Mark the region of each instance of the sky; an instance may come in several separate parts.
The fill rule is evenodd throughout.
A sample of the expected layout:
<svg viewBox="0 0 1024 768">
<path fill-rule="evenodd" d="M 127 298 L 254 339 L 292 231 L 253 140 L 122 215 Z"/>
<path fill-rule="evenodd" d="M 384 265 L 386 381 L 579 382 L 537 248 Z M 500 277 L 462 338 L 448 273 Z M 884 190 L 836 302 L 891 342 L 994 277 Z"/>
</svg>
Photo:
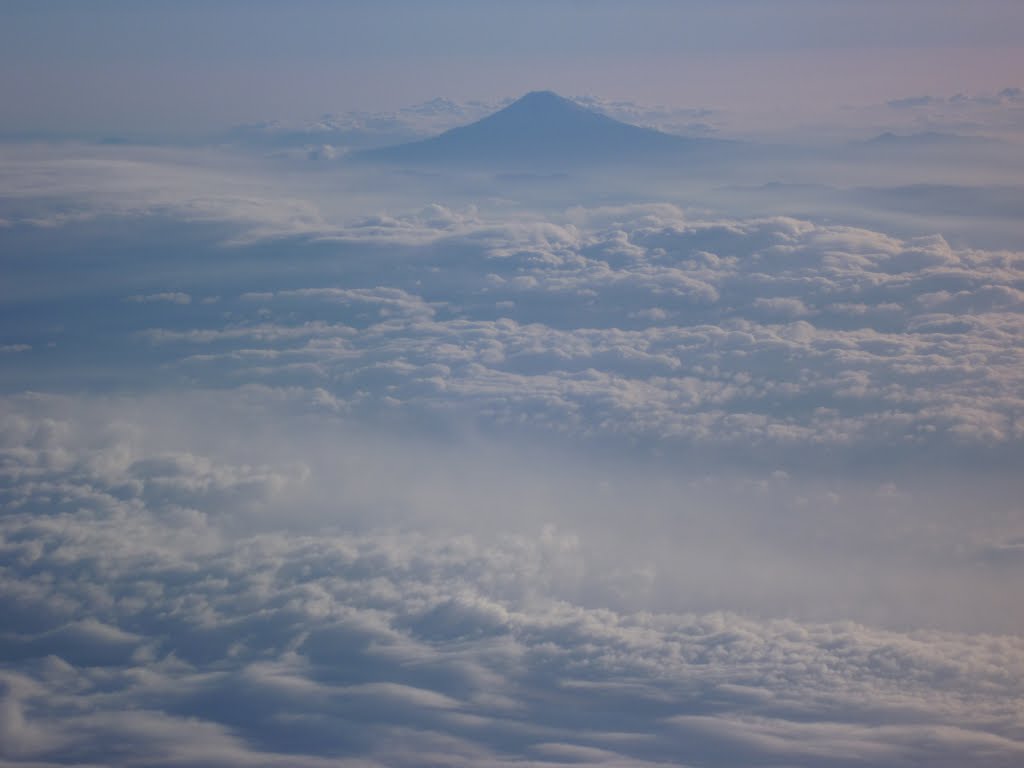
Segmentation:
<svg viewBox="0 0 1024 768">
<path fill-rule="evenodd" d="M 391 110 L 436 97 L 493 100 L 547 87 L 571 96 L 595 95 L 676 106 L 729 108 L 766 122 L 812 116 L 844 106 L 877 103 L 909 95 L 928 95 L 940 83 L 944 94 L 992 89 L 1024 66 L 1018 32 L 1024 13 L 1015 0 L 984 0 L 970 4 L 953 0 L 907 0 L 894 4 L 841 0 L 824 4 L 807 0 L 621 3 L 604 0 L 509 3 L 467 0 L 356 2 L 192 2 L 101 0 L 95 3 L 6 1 L 0 40 L 0 99 L 18 108 L 4 110 L 0 131 L 20 133 L 111 132 L 166 137 L 254 121 L 343 110 Z"/>
<path fill-rule="evenodd" d="M 1020 3 L 1002 2 L 443 2 L 0 3 L 0 355 L 0 766 L 738 766 L 1007 768 L 1024 762 L 1024 507 L 1024 89 Z"/>
</svg>

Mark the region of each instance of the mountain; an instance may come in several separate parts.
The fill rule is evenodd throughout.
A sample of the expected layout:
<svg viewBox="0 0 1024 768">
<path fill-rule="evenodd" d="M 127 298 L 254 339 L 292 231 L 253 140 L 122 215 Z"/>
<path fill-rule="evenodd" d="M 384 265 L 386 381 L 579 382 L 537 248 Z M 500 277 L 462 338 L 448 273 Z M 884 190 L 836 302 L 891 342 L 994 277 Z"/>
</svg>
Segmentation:
<svg viewBox="0 0 1024 768">
<path fill-rule="evenodd" d="M 869 147 L 902 148 L 952 148 L 960 146 L 979 146 L 990 145 L 999 142 L 986 137 L 973 136 L 929 131 L 925 132 L 903 135 L 885 132 L 861 143 Z"/>
<path fill-rule="evenodd" d="M 732 143 L 710 139 L 685 138 L 625 123 L 585 108 L 550 91 L 530 92 L 507 107 L 472 124 L 452 129 L 430 139 L 355 153 L 353 157 L 356 161 L 425 166 L 458 166 L 520 168 L 540 167 L 544 168 L 659 160 L 716 149 Z"/>
</svg>

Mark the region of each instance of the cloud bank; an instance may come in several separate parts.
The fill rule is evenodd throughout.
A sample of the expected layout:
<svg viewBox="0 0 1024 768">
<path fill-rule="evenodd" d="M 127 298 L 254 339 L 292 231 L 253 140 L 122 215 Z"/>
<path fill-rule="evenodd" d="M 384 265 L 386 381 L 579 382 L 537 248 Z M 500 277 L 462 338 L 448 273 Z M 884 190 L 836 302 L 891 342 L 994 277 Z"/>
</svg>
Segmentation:
<svg viewBox="0 0 1024 768">
<path fill-rule="evenodd" d="M 207 380 L 288 382 L 327 390 L 341 409 L 397 407 L 433 412 L 466 411 L 498 424 L 530 422 L 553 430 L 588 436 L 619 435 L 737 453 L 773 449 L 857 451 L 906 457 L 941 449 L 962 453 L 1020 446 L 1022 263 L 1020 254 L 953 248 L 940 236 L 901 240 L 872 231 L 784 218 L 739 221 L 694 219 L 672 206 L 571 210 L 558 220 L 523 218 L 511 224 L 437 206 L 408 217 L 366 219 L 324 237 L 401 270 L 393 284 L 325 285 L 246 293 L 234 297 L 232 321 L 223 327 L 147 328 L 139 338 L 176 352 L 180 368 Z M 394 248 L 409 249 L 409 256 L 393 257 Z"/>
<path fill-rule="evenodd" d="M 1013 235 L 986 246 L 907 211 L 1013 229 L 1013 187 L 979 198 L 968 187 L 870 186 L 851 191 L 886 209 L 888 225 L 845 216 L 716 212 L 680 201 L 609 197 L 609 178 L 512 179 L 481 175 L 376 174 L 224 151 L 35 145 L 0 147 L 7 182 L 0 206 L 4 321 L 0 340 L 0 765 L 569 765 L 1016 766 L 1022 761 L 1024 644 L 1017 585 L 1024 569 L 1021 477 L 1023 257 Z M 766 185 L 762 194 L 784 196 L 793 185 Z"/>
<path fill-rule="evenodd" d="M 95 404 L 39 397 L 5 404 L 2 467 L 4 482 L 0 523 L 0 599 L 6 619 L 0 638 L 0 757 L 5 765 L 404 765 L 441 764 L 606 765 L 1014 765 L 1024 754 L 1019 707 L 1024 676 L 1024 642 L 1018 637 L 932 631 L 890 632 L 855 623 L 759 619 L 727 612 L 679 613 L 589 607 L 564 597 L 589 576 L 580 540 L 549 525 L 533 535 L 476 536 L 396 529 L 240 532 L 238 524 L 262 507 L 284 516 L 308 476 L 297 468 L 236 464 L 192 453 L 148 453 L 156 423 L 127 416 L 99 431 L 89 419 L 105 420 Z M 335 510 L 344 521 L 346 501 Z"/>
</svg>

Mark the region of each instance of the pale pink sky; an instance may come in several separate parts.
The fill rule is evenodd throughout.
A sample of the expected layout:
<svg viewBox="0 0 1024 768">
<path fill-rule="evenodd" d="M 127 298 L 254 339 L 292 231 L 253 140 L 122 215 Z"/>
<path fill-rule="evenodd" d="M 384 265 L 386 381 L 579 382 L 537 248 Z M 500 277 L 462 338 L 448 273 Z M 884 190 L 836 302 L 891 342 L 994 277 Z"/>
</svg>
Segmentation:
<svg viewBox="0 0 1024 768">
<path fill-rule="evenodd" d="M 153 2 L 141 4 L 110 0 L 87 4 L 60 2 L 12 4 L 1 12 L 0 41 L 0 133 L 94 131 L 159 133 L 200 132 L 241 122 L 308 117 L 331 111 L 392 109 L 436 97 L 495 100 L 538 88 L 684 107 L 723 107 L 764 126 L 811 122 L 850 104 L 861 106 L 907 96 L 988 93 L 1024 84 L 1024 4 L 1018 0 L 905 0 L 896 4 L 863 0 L 746 0 L 620 3 L 607 0 L 500 3 L 490 0 L 347 2 Z"/>
</svg>

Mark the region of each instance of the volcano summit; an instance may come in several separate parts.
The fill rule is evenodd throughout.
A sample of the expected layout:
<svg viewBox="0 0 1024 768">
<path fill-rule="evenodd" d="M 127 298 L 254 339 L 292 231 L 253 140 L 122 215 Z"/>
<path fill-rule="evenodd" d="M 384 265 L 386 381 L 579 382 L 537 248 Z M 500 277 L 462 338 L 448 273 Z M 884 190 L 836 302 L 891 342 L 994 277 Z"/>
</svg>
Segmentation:
<svg viewBox="0 0 1024 768">
<path fill-rule="evenodd" d="M 535 91 L 527 94 L 507 107 L 472 124 L 452 129 L 430 139 L 356 153 L 353 157 L 359 161 L 420 166 L 521 167 L 567 167 L 585 164 L 608 164 L 659 161 L 702 153 L 732 144 L 724 141 L 678 137 L 649 128 L 628 124 L 585 108 L 550 91 Z"/>
</svg>

